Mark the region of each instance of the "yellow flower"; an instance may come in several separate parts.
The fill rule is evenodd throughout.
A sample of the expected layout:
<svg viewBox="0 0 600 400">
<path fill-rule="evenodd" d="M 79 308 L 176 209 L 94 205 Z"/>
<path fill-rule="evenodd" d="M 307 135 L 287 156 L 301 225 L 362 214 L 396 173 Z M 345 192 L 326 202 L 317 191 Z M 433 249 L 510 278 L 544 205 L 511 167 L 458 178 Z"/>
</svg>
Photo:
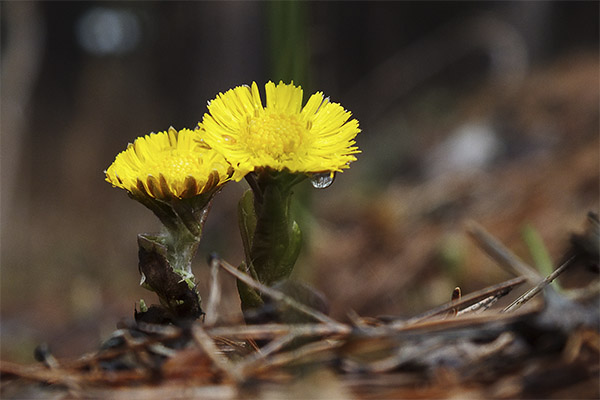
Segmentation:
<svg viewBox="0 0 600 400">
<path fill-rule="evenodd" d="M 187 129 L 177 131 L 171 127 L 167 132 L 153 133 L 136 139 L 133 144 L 129 144 L 126 150 L 117 155 L 116 159 L 106 171 L 106 180 L 114 186 L 125 189 L 134 195 L 146 195 L 157 199 L 164 200 L 175 198 L 189 198 L 209 191 L 221 185 L 230 179 L 232 170 L 230 165 L 222 156 L 205 145 L 199 137 L 200 132 Z"/>
<path fill-rule="evenodd" d="M 302 108 L 302 100 L 303 92 L 301 88 L 290 84 L 268 82 L 265 86 L 266 92 L 266 107 L 262 104 L 257 85 L 254 81 L 252 87 L 240 86 L 218 95 L 209 105 L 200 127 L 205 130 L 204 139 L 209 146 L 223 154 L 227 159 L 240 173 L 236 180 L 257 168 L 265 167 L 280 171 L 284 170 L 309 174 L 340 171 L 349 167 L 349 163 L 356 160 L 355 154 L 360 152 L 355 145 L 355 137 L 360 131 L 357 120 L 351 118 L 351 113 L 336 103 L 332 103 L 319 92 L 312 95 Z"/>
</svg>

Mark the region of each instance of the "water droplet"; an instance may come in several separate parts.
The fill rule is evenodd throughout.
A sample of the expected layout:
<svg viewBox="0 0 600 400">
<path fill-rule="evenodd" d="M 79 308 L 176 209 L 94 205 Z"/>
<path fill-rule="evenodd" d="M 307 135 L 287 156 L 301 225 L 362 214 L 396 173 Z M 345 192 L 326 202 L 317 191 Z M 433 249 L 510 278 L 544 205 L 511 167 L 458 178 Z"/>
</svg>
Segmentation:
<svg viewBox="0 0 600 400">
<path fill-rule="evenodd" d="M 313 174 L 311 177 L 311 182 L 314 188 L 320 189 L 324 189 L 330 186 L 333 182 L 335 178 L 335 172 L 324 172 L 326 173 L 321 173 Z"/>
</svg>

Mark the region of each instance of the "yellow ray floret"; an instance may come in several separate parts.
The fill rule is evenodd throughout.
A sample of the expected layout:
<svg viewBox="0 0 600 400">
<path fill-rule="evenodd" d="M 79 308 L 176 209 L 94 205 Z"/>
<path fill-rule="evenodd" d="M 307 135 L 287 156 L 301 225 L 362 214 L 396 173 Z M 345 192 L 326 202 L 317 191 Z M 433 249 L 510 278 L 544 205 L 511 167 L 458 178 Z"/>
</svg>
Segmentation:
<svg viewBox="0 0 600 400">
<path fill-rule="evenodd" d="M 133 144 L 129 144 L 126 150 L 117 155 L 115 160 L 106 171 L 106 180 L 114 186 L 125 189 L 134 195 L 141 193 L 157 199 L 166 200 L 174 198 L 189 198 L 207 192 L 224 183 L 231 177 L 231 166 L 222 156 L 205 145 L 199 137 L 199 132 L 186 129 L 178 131 L 171 127 L 167 132 L 153 133 L 136 139 Z"/>
<path fill-rule="evenodd" d="M 251 87 L 240 86 L 220 94 L 211 102 L 200 126 L 206 131 L 203 137 L 207 144 L 224 155 L 240 174 L 239 179 L 247 173 L 261 167 L 304 173 L 335 172 L 347 168 L 350 162 L 357 160 L 354 154 L 361 152 L 355 145 L 355 137 L 360 131 L 357 119 L 350 119 L 351 113 L 336 103 L 332 103 L 319 92 L 312 95 L 303 108 L 302 103 L 303 92 L 301 88 L 290 84 L 268 82 L 265 86 L 266 96 L 266 107 L 262 103 L 256 82 Z"/>
</svg>

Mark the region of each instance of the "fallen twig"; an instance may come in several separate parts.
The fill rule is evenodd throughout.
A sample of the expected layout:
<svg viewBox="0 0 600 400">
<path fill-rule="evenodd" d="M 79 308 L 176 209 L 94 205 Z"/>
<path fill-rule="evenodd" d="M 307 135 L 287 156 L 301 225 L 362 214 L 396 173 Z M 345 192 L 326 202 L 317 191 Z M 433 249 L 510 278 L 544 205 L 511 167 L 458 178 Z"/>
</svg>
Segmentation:
<svg viewBox="0 0 600 400">
<path fill-rule="evenodd" d="M 329 325 L 336 326 L 341 329 L 347 328 L 346 326 L 324 314 L 299 302 L 279 291 L 265 285 L 255 280 L 251 277 L 219 258 L 218 262 L 221 267 L 241 281 L 254 288 L 278 302 L 281 302 L 317 320 Z"/>
<path fill-rule="evenodd" d="M 231 363 L 226 358 L 221 355 L 219 350 L 211 338 L 202 327 L 201 325 L 196 323 L 191 327 L 192 335 L 198 345 L 202 348 L 217 367 L 235 382 L 239 382 L 243 381 L 243 377 L 238 370 L 234 369 Z"/>
<path fill-rule="evenodd" d="M 518 298 L 509 305 L 502 310 L 502 312 L 509 312 L 519 308 L 520 307 L 536 295 L 541 291 L 568 268 L 572 263 L 575 260 L 576 256 L 572 256 L 560 266 L 552 273 L 541 281 L 534 287 Z"/>
<path fill-rule="evenodd" d="M 524 262 L 517 256 L 489 233 L 484 228 L 474 221 L 470 221 L 467 225 L 467 232 L 484 251 L 487 254 L 509 273 L 518 276 L 523 276 L 533 284 L 537 284 L 542 277 L 535 269 Z"/>
<path fill-rule="evenodd" d="M 221 286 L 218 279 L 219 264 L 219 260 L 216 258 L 212 258 L 210 263 L 211 275 L 210 294 L 207 303 L 205 323 L 208 326 L 212 326 L 217 322 L 218 316 L 217 312 L 217 308 L 220 302 L 221 296 Z"/>
<path fill-rule="evenodd" d="M 464 308 L 493 296 L 501 297 L 507 294 L 514 288 L 524 283 L 526 279 L 523 277 L 518 277 L 506 281 L 496 285 L 494 285 L 461 297 L 460 300 L 450 302 L 434 308 L 424 313 L 406 320 L 399 320 L 392 322 L 391 327 L 395 329 L 411 325 L 448 312 L 454 309 L 459 311 Z"/>
</svg>

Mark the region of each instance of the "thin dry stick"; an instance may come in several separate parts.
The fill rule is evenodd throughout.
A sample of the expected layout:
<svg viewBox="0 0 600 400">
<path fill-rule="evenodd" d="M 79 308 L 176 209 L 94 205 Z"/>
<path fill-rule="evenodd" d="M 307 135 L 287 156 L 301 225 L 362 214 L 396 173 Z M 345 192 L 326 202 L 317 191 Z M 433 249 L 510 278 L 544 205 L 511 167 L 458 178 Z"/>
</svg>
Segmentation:
<svg viewBox="0 0 600 400">
<path fill-rule="evenodd" d="M 214 325 L 217 321 L 218 317 L 217 308 L 220 302 L 221 296 L 221 287 L 218 279 L 219 263 L 218 259 L 214 258 L 210 261 L 211 273 L 211 286 L 209 298 L 207 303 L 205 325 L 210 326 Z"/>
<path fill-rule="evenodd" d="M 421 359 L 429 353 L 440 350 L 444 348 L 448 348 L 455 343 L 443 340 L 439 340 L 432 344 L 427 344 L 415 347 L 407 346 L 398 348 L 395 353 L 388 357 L 358 366 L 362 372 L 379 373 L 388 372 L 401 366 L 409 362 Z M 514 340 L 513 334 L 509 332 L 503 332 L 497 339 L 490 343 L 477 346 L 473 346 L 469 352 L 469 356 L 475 358 L 482 358 L 487 357 L 501 350 Z"/>
<path fill-rule="evenodd" d="M 161 355 L 168 358 L 175 356 L 177 354 L 177 350 L 172 349 L 168 347 L 161 343 L 157 343 L 153 344 L 150 344 L 148 347 L 153 353 Z"/>
<path fill-rule="evenodd" d="M 494 304 L 499 300 L 500 296 L 494 295 L 480 301 L 480 302 L 474 304 L 456 313 L 456 316 L 460 316 L 469 313 L 478 311 L 481 312 L 486 310 Z"/>
<path fill-rule="evenodd" d="M 56 371 L 60 371 L 62 370 L 61 366 L 54 356 L 50 352 L 49 348 L 45 345 L 40 345 L 36 350 L 39 357 L 43 359 L 44 364 L 48 367 L 49 370 Z M 67 373 L 65 374 L 63 383 L 65 384 L 70 395 L 74 398 L 82 398 L 82 390 L 81 386 L 74 377 Z"/>
<path fill-rule="evenodd" d="M 198 344 L 212 360 L 216 366 L 234 381 L 237 382 L 243 381 L 244 378 L 235 370 L 227 359 L 220 355 L 219 356 L 220 351 L 211 338 L 202 327 L 201 325 L 196 323 L 192 327 L 191 332 L 195 340 Z"/>
<path fill-rule="evenodd" d="M 292 362 L 307 356 L 320 353 L 329 350 L 333 349 L 342 345 L 344 341 L 323 340 L 305 345 L 301 348 L 278 354 L 267 360 L 263 363 L 255 367 L 258 371 L 290 364 Z"/>
<path fill-rule="evenodd" d="M 3 360 L 0 364 L 0 373 L 8 375 L 15 375 L 30 380 L 49 383 L 59 383 L 67 385 L 67 382 L 77 381 L 80 376 L 68 374 L 62 368 L 52 369 L 48 369 L 46 366 L 38 365 L 25 366 Z"/>
<path fill-rule="evenodd" d="M 252 353 L 245 358 L 243 360 L 236 364 L 236 368 L 242 376 L 249 369 L 257 363 L 265 359 L 270 355 L 274 353 L 293 340 L 299 336 L 296 332 L 291 332 L 274 340 L 273 340 L 266 345 L 262 348 L 258 352 Z"/>
<path fill-rule="evenodd" d="M 444 341 L 436 344 L 428 346 L 419 346 L 411 347 L 405 346 L 396 348 L 392 355 L 375 361 L 368 362 L 358 367 L 364 372 L 375 373 L 384 373 L 396 369 L 407 362 L 417 360 L 427 355 L 427 354 L 440 349 L 447 345 Z"/>
<path fill-rule="evenodd" d="M 523 277 L 517 277 L 501 283 L 488 287 L 465 296 L 462 296 L 460 300 L 447 303 L 432 309 L 420 315 L 411 318 L 407 320 L 400 320 L 392 322 L 390 326 L 394 329 L 402 328 L 447 312 L 453 309 L 459 310 L 462 308 L 470 306 L 491 296 L 496 296 L 501 297 L 507 294 L 515 287 L 522 284 L 526 279 Z"/>
<path fill-rule="evenodd" d="M 126 346 L 101 350 L 91 353 L 86 354 L 76 360 L 68 362 L 67 367 L 72 368 L 81 368 L 89 366 L 103 360 L 108 360 L 113 359 L 131 351 L 135 352 L 141 349 L 152 348 L 153 345 L 158 344 L 169 339 L 174 339 L 182 336 L 182 331 L 179 327 L 146 323 L 137 321 L 136 326 L 140 331 L 147 333 L 151 333 L 157 336 L 148 336 L 140 338 L 130 339 L 126 341 Z"/>
<path fill-rule="evenodd" d="M 366 327 L 370 326 L 365 321 L 357 312 L 352 309 L 350 309 L 346 314 L 352 325 L 356 327 Z"/>
<path fill-rule="evenodd" d="M 182 329 L 176 326 L 170 325 L 163 325 L 138 321 L 131 324 L 125 324 L 123 329 L 134 329 L 139 330 L 145 333 L 151 334 L 160 336 L 159 339 L 168 339 L 175 338 L 179 337 L 182 333 Z"/>
<path fill-rule="evenodd" d="M 239 395 L 237 387 L 232 384 L 218 384 L 196 385 L 182 383 L 178 384 L 160 384 L 139 386 L 135 385 L 127 386 L 121 385 L 117 387 L 106 386 L 86 388 L 86 398 L 91 399 L 105 399 L 120 400 L 143 399 L 220 399 L 224 400 L 233 399 L 238 399 Z"/>
<path fill-rule="evenodd" d="M 502 310 L 502 312 L 509 312 L 517 309 L 528 301 L 535 296 L 568 268 L 574 260 L 575 260 L 576 256 L 572 256 L 560 266 L 552 273 L 545 278 L 534 287 L 524 294 L 518 298 L 509 305 Z"/>
<path fill-rule="evenodd" d="M 487 254 L 508 272 L 518 276 L 525 276 L 530 283 L 536 284 L 543 278 L 536 270 L 524 262 L 517 256 L 489 233 L 484 228 L 474 221 L 470 221 L 467 225 L 467 232 L 483 250 Z"/>
<path fill-rule="evenodd" d="M 299 336 L 345 335 L 351 332 L 351 327 L 341 324 L 339 326 L 319 324 L 314 324 L 299 324 L 295 325 L 279 324 L 249 325 L 245 325 L 229 327 L 216 327 L 207 329 L 207 333 L 216 337 L 231 337 L 242 338 L 251 337 L 255 339 L 269 339 L 278 336 L 287 334 L 293 331 Z"/>
<path fill-rule="evenodd" d="M 234 267 L 222 259 L 218 259 L 215 257 L 218 261 L 220 266 L 240 280 L 276 301 L 284 303 L 289 306 L 319 321 L 329 325 L 338 327 L 341 329 L 346 328 L 349 332 L 350 328 L 322 313 L 299 302 L 279 291 L 269 287 L 253 279 L 253 278 Z"/>
</svg>

